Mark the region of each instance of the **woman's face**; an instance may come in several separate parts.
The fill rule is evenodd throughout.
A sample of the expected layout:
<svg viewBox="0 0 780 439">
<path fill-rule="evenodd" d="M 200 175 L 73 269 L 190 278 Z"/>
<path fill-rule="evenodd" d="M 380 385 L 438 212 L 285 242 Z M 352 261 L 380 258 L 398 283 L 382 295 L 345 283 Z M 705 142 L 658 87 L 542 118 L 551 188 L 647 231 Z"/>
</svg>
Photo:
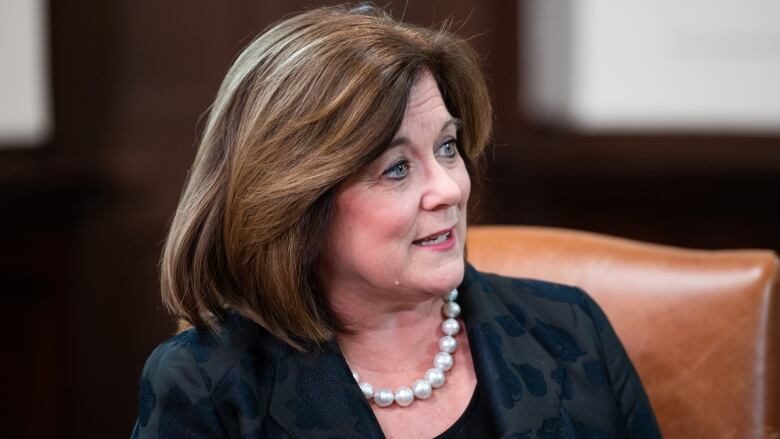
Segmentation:
<svg viewBox="0 0 780 439">
<path fill-rule="evenodd" d="M 470 179 L 458 150 L 457 137 L 458 121 L 449 114 L 435 81 L 429 72 L 425 72 L 411 91 L 403 121 L 389 148 L 365 170 L 345 183 L 337 195 L 335 211 L 328 241 L 324 252 L 322 278 L 329 293 L 367 295 L 386 294 L 399 299 L 398 292 L 444 293 L 459 285 L 465 272 L 463 258 L 466 230 L 466 208 L 470 190 Z"/>
</svg>

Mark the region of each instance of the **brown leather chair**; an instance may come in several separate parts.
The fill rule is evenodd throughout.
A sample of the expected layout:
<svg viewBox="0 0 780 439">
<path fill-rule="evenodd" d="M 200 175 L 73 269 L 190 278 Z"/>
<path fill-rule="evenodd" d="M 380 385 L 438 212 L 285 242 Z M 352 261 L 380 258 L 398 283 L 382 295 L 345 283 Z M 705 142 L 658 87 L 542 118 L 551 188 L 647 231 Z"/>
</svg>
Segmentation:
<svg viewBox="0 0 780 439">
<path fill-rule="evenodd" d="M 764 250 L 697 251 L 644 243 L 590 233 L 561 229 L 514 226 L 480 226 L 470 228 L 468 238 L 468 260 L 481 270 L 519 277 L 530 277 L 578 286 L 589 292 L 603 308 L 625 346 L 647 390 L 664 437 L 671 438 L 780 438 L 780 316 L 777 254 Z"/>
</svg>

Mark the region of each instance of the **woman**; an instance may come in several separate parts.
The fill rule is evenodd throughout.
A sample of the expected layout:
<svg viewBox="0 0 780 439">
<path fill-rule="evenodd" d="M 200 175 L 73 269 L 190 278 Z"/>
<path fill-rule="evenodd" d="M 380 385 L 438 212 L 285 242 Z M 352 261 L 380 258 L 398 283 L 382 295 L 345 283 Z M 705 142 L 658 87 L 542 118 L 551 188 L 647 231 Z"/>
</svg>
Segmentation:
<svg viewBox="0 0 780 439">
<path fill-rule="evenodd" d="M 659 437 L 659 433 L 642 385 L 603 313 L 588 296 L 573 287 L 481 274 L 464 262 L 467 203 L 478 160 L 488 140 L 492 116 L 487 91 L 475 55 L 466 43 L 444 30 L 427 30 L 404 24 L 371 6 L 319 8 L 284 20 L 256 39 L 239 57 L 225 78 L 210 114 L 198 153 L 169 233 L 161 264 L 164 303 L 174 314 L 195 326 L 159 346 L 146 362 L 140 387 L 139 415 L 133 435 L 139 437 L 551 437 Z"/>
</svg>

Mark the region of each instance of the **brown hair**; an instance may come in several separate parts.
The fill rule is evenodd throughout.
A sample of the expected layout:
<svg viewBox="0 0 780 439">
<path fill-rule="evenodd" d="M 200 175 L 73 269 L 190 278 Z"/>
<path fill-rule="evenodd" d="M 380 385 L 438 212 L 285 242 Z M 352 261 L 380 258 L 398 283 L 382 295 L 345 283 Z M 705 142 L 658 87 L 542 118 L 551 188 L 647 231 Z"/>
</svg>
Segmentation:
<svg viewBox="0 0 780 439">
<path fill-rule="evenodd" d="M 477 161 L 488 141 L 492 119 L 489 97 L 476 55 L 468 44 L 445 29 L 425 29 L 397 21 L 386 12 L 370 5 L 319 8 L 285 19 L 258 37 L 241 53 L 228 72 L 212 105 L 199 147 L 165 243 L 161 261 L 161 285 L 164 305 L 176 316 L 198 326 L 217 328 L 216 319 L 231 307 L 296 348 L 327 341 L 340 325 L 317 286 L 315 263 L 332 214 L 335 195 L 339 184 L 377 158 L 391 141 L 403 118 L 409 92 L 423 69 L 433 73 L 449 112 L 462 121 L 458 143 L 469 173 L 474 177 Z"/>
</svg>

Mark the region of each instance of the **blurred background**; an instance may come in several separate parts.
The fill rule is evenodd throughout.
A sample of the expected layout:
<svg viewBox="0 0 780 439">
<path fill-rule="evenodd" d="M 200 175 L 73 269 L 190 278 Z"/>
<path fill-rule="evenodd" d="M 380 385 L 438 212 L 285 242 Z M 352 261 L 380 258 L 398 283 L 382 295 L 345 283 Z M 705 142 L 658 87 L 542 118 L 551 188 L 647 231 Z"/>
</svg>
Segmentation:
<svg viewBox="0 0 780 439">
<path fill-rule="evenodd" d="M 160 306 L 157 266 L 162 240 L 194 153 L 200 122 L 233 58 L 265 26 L 295 11 L 335 2 L 289 1 L 0 0 L 0 265 L 5 355 L 2 365 L 7 390 L 0 409 L 7 437 L 127 437 L 135 421 L 137 384 L 144 360 L 154 347 L 172 334 L 176 326 Z M 540 225 L 581 229 L 670 245 L 700 248 L 780 248 L 780 6 L 771 0 L 711 1 L 705 10 L 695 0 L 615 3 L 603 1 L 410 0 L 381 2 L 413 24 L 432 25 L 454 17 L 456 33 L 468 38 L 483 59 L 495 107 L 494 146 L 487 157 L 486 178 L 479 195 L 477 222 Z"/>
</svg>

